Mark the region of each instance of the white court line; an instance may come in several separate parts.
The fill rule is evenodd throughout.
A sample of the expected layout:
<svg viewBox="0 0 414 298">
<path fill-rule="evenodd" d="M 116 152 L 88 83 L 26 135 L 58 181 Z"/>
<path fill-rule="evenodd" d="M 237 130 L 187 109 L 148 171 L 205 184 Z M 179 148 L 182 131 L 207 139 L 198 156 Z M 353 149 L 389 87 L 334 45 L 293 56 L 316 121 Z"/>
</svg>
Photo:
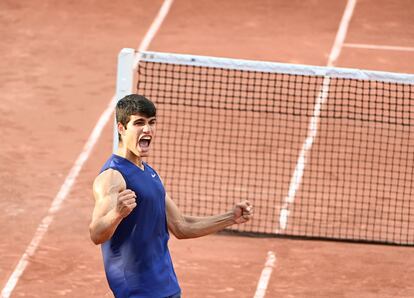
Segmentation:
<svg viewBox="0 0 414 298">
<path fill-rule="evenodd" d="M 26 268 L 31 258 L 35 253 L 39 244 L 46 233 L 50 225 L 53 221 L 55 214 L 58 212 L 76 180 L 84 164 L 88 159 L 93 148 L 100 137 L 103 129 L 113 114 L 114 107 L 117 99 L 113 96 L 108 106 L 99 119 L 76 161 L 69 173 L 52 203 L 46 215 L 38 226 L 36 231 L 30 243 L 21 257 L 18 263 L 1 292 L 1 298 L 9 298 L 19 280 Z M 173 0 L 165 0 L 158 14 L 154 20 L 150 28 L 147 32 L 139 48 L 142 50 L 146 50 L 168 12 L 168 10 Z"/>
<path fill-rule="evenodd" d="M 378 45 L 362 44 L 348 43 L 344 43 L 343 45 L 344 47 L 355 48 L 367 49 L 380 50 L 402 51 L 414 52 L 414 47 L 393 46 L 387 45 Z"/>
<path fill-rule="evenodd" d="M 319 93 L 316 102 L 311 120 L 309 126 L 308 131 L 308 135 L 304 142 L 292 177 L 290 183 L 288 194 L 285 198 L 284 203 L 280 212 L 280 216 L 279 220 L 280 228 L 284 230 L 287 226 L 287 222 L 289 214 L 289 205 L 294 203 L 296 193 L 300 185 L 303 175 L 309 150 L 310 151 L 317 133 L 318 124 L 322 106 L 326 102 L 329 92 L 329 88 L 330 78 L 325 75 L 323 82 L 322 89 Z"/>
<path fill-rule="evenodd" d="M 328 59 L 327 66 L 329 67 L 334 66 L 335 63 L 340 54 L 342 47 L 344 43 L 347 32 L 349 25 L 356 3 L 357 0 L 348 0 L 343 16 L 341 20 L 339 28 L 332 48 Z"/>
<path fill-rule="evenodd" d="M 326 102 L 329 92 L 330 77 L 325 76 L 323 81 L 322 88 L 317 97 L 312 117 L 309 124 L 307 137 L 302 146 L 295 169 L 290 182 L 288 194 L 284 199 L 279 215 L 279 223 L 280 229 L 285 230 L 287 227 L 288 217 L 290 212 L 289 209 L 289 205 L 293 204 L 295 199 L 296 193 L 299 188 L 303 175 L 306 164 L 306 160 L 317 133 L 319 118 L 323 104 Z M 327 62 L 328 67 L 334 66 L 335 63 L 340 54 L 347 32 L 352 15 L 356 4 L 356 0 L 348 0 L 343 16 L 341 20 L 337 34 Z M 281 232 L 277 227 L 276 232 L 277 233 Z"/>
<path fill-rule="evenodd" d="M 148 48 L 153 38 L 158 31 L 162 24 L 162 23 L 167 15 L 173 2 L 173 0 L 165 0 L 157 16 L 154 20 L 149 29 L 143 40 L 141 42 L 138 48 L 138 52 L 146 51 Z M 134 69 L 138 67 L 137 66 L 139 62 L 139 55 L 136 55 L 136 58 L 134 62 Z"/>
<path fill-rule="evenodd" d="M 265 297 L 266 292 L 267 288 L 273 269 L 275 265 L 276 259 L 274 252 L 270 251 L 269 251 L 267 255 L 267 258 L 258 283 L 254 298 L 261 298 Z"/>
</svg>

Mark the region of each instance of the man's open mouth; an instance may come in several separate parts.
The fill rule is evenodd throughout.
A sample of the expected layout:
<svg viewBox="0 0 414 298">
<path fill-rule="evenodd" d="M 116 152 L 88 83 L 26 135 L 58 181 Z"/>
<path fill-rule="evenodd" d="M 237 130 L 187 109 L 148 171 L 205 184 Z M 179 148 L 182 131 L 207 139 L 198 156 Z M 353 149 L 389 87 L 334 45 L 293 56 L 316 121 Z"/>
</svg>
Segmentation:
<svg viewBox="0 0 414 298">
<path fill-rule="evenodd" d="M 139 141 L 139 147 L 143 150 L 148 150 L 149 147 L 152 139 L 150 136 L 146 136 L 142 137 Z"/>
</svg>

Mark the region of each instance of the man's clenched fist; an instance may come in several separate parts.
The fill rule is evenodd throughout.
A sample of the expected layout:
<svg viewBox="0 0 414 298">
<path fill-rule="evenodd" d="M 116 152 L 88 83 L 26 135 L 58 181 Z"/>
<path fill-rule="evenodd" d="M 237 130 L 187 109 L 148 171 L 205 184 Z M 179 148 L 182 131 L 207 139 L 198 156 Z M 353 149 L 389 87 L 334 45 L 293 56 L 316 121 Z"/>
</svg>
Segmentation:
<svg viewBox="0 0 414 298">
<path fill-rule="evenodd" d="M 135 192 L 131 191 L 133 190 L 126 189 L 118 194 L 116 209 L 117 212 L 124 218 L 129 215 L 132 211 L 137 205 Z"/>
</svg>

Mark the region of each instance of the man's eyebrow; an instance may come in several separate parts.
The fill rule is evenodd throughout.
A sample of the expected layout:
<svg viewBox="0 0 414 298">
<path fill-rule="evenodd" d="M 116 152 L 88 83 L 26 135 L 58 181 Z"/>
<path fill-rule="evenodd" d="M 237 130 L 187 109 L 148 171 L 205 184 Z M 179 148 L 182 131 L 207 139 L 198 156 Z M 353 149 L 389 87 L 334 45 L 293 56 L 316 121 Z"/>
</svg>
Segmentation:
<svg viewBox="0 0 414 298">
<path fill-rule="evenodd" d="M 142 118 L 138 118 L 133 121 L 135 123 L 145 120 L 143 117 Z"/>
<path fill-rule="evenodd" d="M 132 122 L 135 123 L 142 121 L 145 121 L 147 118 L 150 123 L 150 121 L 154 121 L 158 119 L 155 117 L 148 118 L 144 117 L 141 117 L 136 119 Z"/>
</svg>

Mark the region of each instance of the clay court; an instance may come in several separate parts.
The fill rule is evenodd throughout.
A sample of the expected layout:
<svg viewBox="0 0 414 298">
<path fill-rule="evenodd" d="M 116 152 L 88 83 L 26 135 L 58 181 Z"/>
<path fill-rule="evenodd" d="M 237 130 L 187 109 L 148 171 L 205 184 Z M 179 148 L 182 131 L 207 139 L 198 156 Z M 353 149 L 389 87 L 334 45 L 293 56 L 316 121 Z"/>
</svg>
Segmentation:
<svg viewBox="0 0 414 298">
<path fill-rule="evenodd" d="M 158 13 L 163 1 L 72 1 L 19 1 L 3 0 L 0 4 L 1 65 L 0 70 L 0 107 L 3 141 L 0 150 L 0 205 L 2 212 L 0 231 L 3 240 L 0 245 L 0 284 L 5 297 L 112 297 L 105 278 L 100 249 L 90 241 L 88 228 L 93 207 L 92 182 L 112 149 L 112 120 L 102 123 L 102 133 L 91 140 L 90 136 L 114 95 L 116 79 L 117 55 L 122 48 L 138 48 Z M 414 297 L 414 252 L 411 246 L 387 245 L 265 237 L 251 237 L 219 234 L 191 240 L 177 240 L 171 237 L 170 249 L 184 297 Z M 175 0 L 146 49 L 156 51 L 325 66 L 329 63 L 331 53 L 347 4 L 346 0 L 278 1 L 199 1 Z M 331 61 L 335 66 L 414 74 L 414 69 L 414 2 L 407 0 L 357 0 L 337 60 Z M 264 283 L 261 274 L 266 267 L 272 271 L 268 283 Z M 56 198 L 60 202 L 58 209 L 50 205 Z M 259 286 L 265 286 L 264 294 L 257 296 Z M 276 257 L 269 267 L 269 254 Z M 411 185 L 409 196 L 413 194 Z"/>
</svg>

